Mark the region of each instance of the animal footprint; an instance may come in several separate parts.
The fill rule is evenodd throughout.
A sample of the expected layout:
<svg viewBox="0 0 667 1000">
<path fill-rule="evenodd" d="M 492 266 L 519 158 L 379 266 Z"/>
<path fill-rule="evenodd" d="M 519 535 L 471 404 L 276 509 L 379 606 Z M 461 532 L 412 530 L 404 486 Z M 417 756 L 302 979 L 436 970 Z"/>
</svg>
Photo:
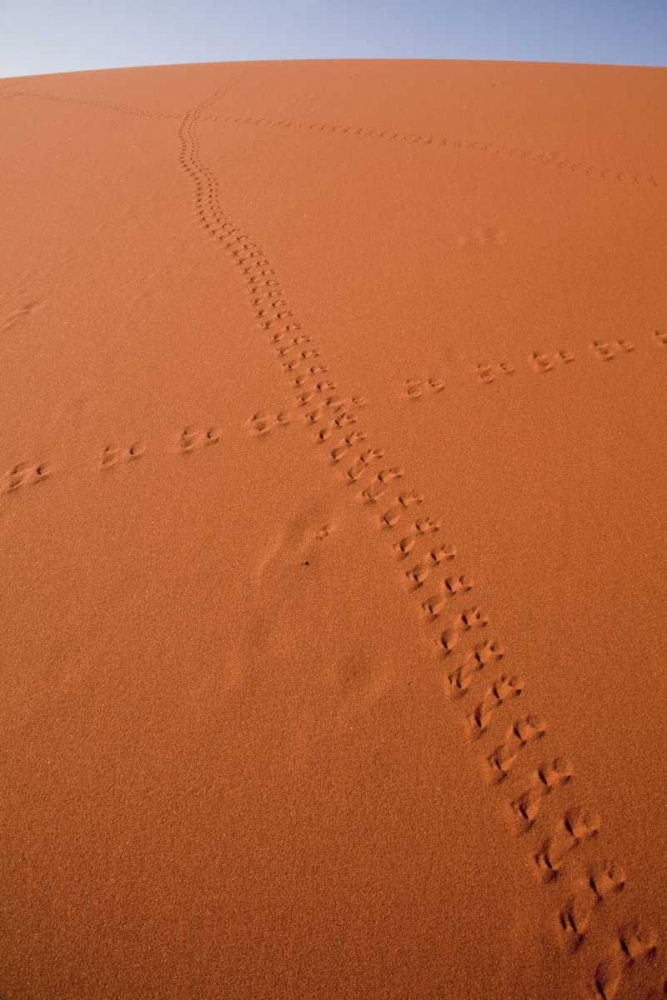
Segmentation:
<svg viewBox="0 0 667 1000">
<path fill-rule="evenodd" d="M 573 361 L 574 357 L 573 353 L 566 349 L 562 349 L 554 353 L 550 353 L 533 352 L 529 357 L 529 362 L 535 371 L 541 373 L 546 373 L 552 371 L 555 365 L 561 363 L 565 364 Z"/>
<path fill-rule="evenodd" d="M 530 715 L 515 722 L 506 735 L 503 743 L 494 750 L 487 760 L 494 782 L 502 782 L 507 778 L 519 755 L 520 751 L 530 744 L 542 738 L 546 732 L 546 726 L 535 716 Z"/>
<path fill-rule="evenodd" d="M 440 545 L 430 551 L 426 564 L 429 569 L 435 568 L 444 562 L 453 559 L 456 554 L 456 550 L 453 546 L 447 545 Z M 409 538 L 403 538 L 394 547 L 400 559 L 405 556 L 412 546 Z M 437 613 L 432 610 L 432 615 Z"/>
<path fill-rule="evenodd" d="M 366 487 L 360 494 L 364 502 L 376 502 L 387 491 L 388 487 L 378 476 L 368 487 Z"/>
<path fill-rule="evenodd" d="M 621 892 L 626 884 L 626 870 L 614 862 L 603 862 L 598 864 L 591 870 L 588 881 L 578 892 L 567 901 L 560 913 L 560 923 L 565 939 L 564 943 L 574 950 L 582 944 L 588 931 L 593 914 L 597 906 L 610 897 Z"/>
<path fill-rule="evenodd" d="M 319 394 L 327 392 L 332 392 L 336 391 L 337 387 L 336 383 L 332 381 L 323 380 L 319 380 L 314 384 L 313 388 L 314 392 Z"/>
<path fill-rule="evenodd" d="M 457 593 L 471 590 L 473 586 L 472 580 L 466 574 L 456 577 L 449 577 L 443 581 L 442 587 L 447 596 L 452 596 Z M 440 614 L 446 601 L 437 597 L 432 597 L 422 606 L 434 617 Z M 419 586 L 424 581 L 433 565 L 438 565 L 440 560 L 435 560 L 432 552 L 430 561 L 417 567 L 413 571 L 409 571 L 409 575 L 416 570 L 420 581 Z M 448 558 L 453 558 L 454 549 Z M 417 583 L 417 577 L 413 576 L 413 581 Z M 443 550 L 434 550 L 439 553 Z"/>
<path fill-rule="evenodd" d="M 440 523 L 429 518 L 421 518 L 416 521 L 414 525 L 414 530 L 420 534 L 429 534 L 438 532 L 441 526 Z"/>
<path fill-rule="evenodd" d="M 408 578 L 409 582 L 413 584 L 415 589 L 421 587 L 427 578 L 432 568 L 427 562 L 425 563 L 419 563 L 406 572 L 406 577 Z"/>
<path fill-rule="evenodd" d="M 265 434 L 271 429 L 272 423 L 272 419 L 270 415 L 263 413 L 256 413 L 249 419 L 249 425 L 254 432 L 258 434 Z"/>
<path fill-rule="evenodd" d="M 483 670 L 490 664 L 504 658 L 504 648 L 495 641 L 488 641 L 478 646 L 471 654 L 466 657 L 464 664 L 448 675 L 450 694 L 454 697 L 463 697 L 468 691 L 475 675 Z"/>
<path fill-rule="evenodd" d="M 331 423 L 331 427 L 340 428 L 357 423 L 357 416 L 349 409 L 342 408 L 337 413 Z"/>
<path fill-rule="evenodd" d="M 661 330 L 656 330 L 653 334 L 653 338 L 656 344 L 660 346 L 667 346 L 667 331 Z"/>
<path fill-rule="evenodd" d="M 357 420 L 356 415 L 349 410 L 344 408 L 344 402 L 336 405 L 331 412 L 336 414 L 332 420 L 328 420 L 326 424 L 318 430 L 315 436 L 315 440 L 319 443 L 326 441 L 330 438 L 334 431 L 352 424 L 356 424 Z"/>
<path fill-rule="evenodd" d="M 561 786 L 568 783 L 572 778 L 574 772 L 570 763 L 562 758 L 557 758 L 540 766 L 534 776 L 532 786 L 511 803 L 511 808 L 520 825 L 520 829 L 524 832 L 530 830 L 538 818 L 544 798 Z"/>
<path fill-rule="evenodd" d="M 600 819 L 598 815 L 587 811 L 580 807 L 576 807 L 566 813 L 561 826 L 554 835 L 548 838 L 535 856 L 535 862 L 542 876 L 549 881 L 557 877 L 561 872 L 566 857 L 585 840 L 598 835 L 600 828 Z"/>
<path fill-rule="evenodd" d="M 341 460 L 350 449 L 357 443 L 366 439 L 366 434 L 361 431 L 354 431 L 345 436 L 341 443 L 334 448 L 330 453 L 333 462 L 336 463 Z"/>
<path fill-rule="evenodd" d="M 146 449 L 144 442 L 137 441 L 123 448 L 113 445 L 107 445 L 104 449 L 101 458 L 101 467 L 104 469 L 112 468 L 120 464 L 137 459 L 143 455 Z"/>
<path fill-rule="evenodd" d="M 434 563 L 439 566 L 440 563 L 447 562 L 456 555 L 456 550 L 453 545 L 438 545 L 436 548 L 432 549 L 429 554 Z"/>
<path fill-rule="evenodd" d="M 321 541 L 328 537 L 332 530 L 332 524 L 325 524 L 316 532 L 315 537 L 316 540 Z"/>
<path fill-rule="evenodd" d="M 186 454 L 211 444 L 217 443 L 220 439 L 221 433 L 219 429 L 215 427 L 210 427 L 204 430 L 189 426 L 183 429 L 179 438 L 179 450 L 181 454 Z"/>
<path fill-rule="evenodd" d="M 368 469 L 370 465 L 382 458 L 384 453 L 380 450 L 374 449 L 368 449 L 361 454 L 358 459 L 347 471 L 348 480 L 353 483 L 357 481 L 364 473 Z"/>
<path fill-rule="evenodd" d="M 388 484 L 395 480 L 403 477 L 404 473 L 403 468 L 398 466 L 380 470 L 378 474 L 378 478 L 383 484 Z"/>
<path fill-rule="evenodd" d="M 623 339 L 612 342 L 608 342 L 599 340 L 593 340 L 589 346 L 594 356 L 601 360 L 607 361 L 614 359 L 619 353 L 628 353 L 635 350 L 634 344 L 627 340 Z"/>
<path fill-rule="evenodd" d="M 468 718 L 469 728 L 473 737 L 478 738 L 487 731 L 494 712 L 504 705 L 507 701 L 520 696 L 525 686 L 523 681 L 517 677 L 501 674 L 486 692 L 482 700 Z"/>
<path fill-rule="evenodd" d="M 486 362 L 477 364 L 477 373 L 479 381 L 484 384 L 490 384 L 494 382 L 497 376 L 504 374 L 509 375 L 514 373 L 514 368 L 508 360 L 502 360 L 496 363 L 490 363 Z"/>
<path fill-rule="evenodd" d="M 462 634 L 474 628 L 481 627 L 486 627 L 488 624 L 488 616 L 476 605 L 463 612 L 455 618 L 450 626 L 441 633 L 439 642 L 445 655 L 449 655 L 457 645 Z"/>
<path fill-rule="evenodd" d="M 443 588 L 446 593 L 453 596 L 458 593 L 466 592 L 472 589 L 473 585 L 471 578 L 466 575 L 461 575 L 459 576 L 453 576 L 446 578 L 443 582 Z"/>
<path fill-rule="evenodd" d="M 297 396 L 297 404 L 301 407 L 306 405 L 320 394 L 327 392 L 334 392 L 336 389 L 336 384 L 333 382 L 326 382 L 320 381 L 307 390 Z M 303 381 L 298 384 L 302 385 Z"/>
<path fill-rule="evenodd" d="M 361 495 L 367 501 L 374 501 L 384 494 L 391 482 L 402 477 L 404 473 L 403 467 L 392 467 L 380 470 L 371 486 L 364 490 Z M 406 507 L 413 502 L 420 502 L 423 498 L 413 493 L 412 494 L 399 496 L 399 502 L 402 507 Z M 381 519 L 384 526 L 391 526 L 389 522 L 392 518 L 391 512 L 386 512 Z"/>
<path fill-rule="evenodd" d="M 417 379 L 408 379 L 406 382 L 406 393 L 409 398 L 415 400 L 421 397 L 425 390 L 435 394 L 441 392 L 445 386 L 444 379 L 437 377 L 430 377 L 425 380 Z"/>
<path fill-rule="evenodd" d="M 26 463 L 19 463 L 11 468 L 0 480 L 0 494 L 8 494 L 13 492 L 22 486 L 33 485 L 43 481 L 51 474 L 51 468 L 44 463 L 33 465 Z"/>
<path fill-rule="evenodd" d="M 616 947 L 597 967 L 594 979 L 597 995 L 604 1000 L 613 1000 L 617 996 L 624 977 L 636 961 L 643 958 L 654 959 L 657 953 L 658 936 L 653 929 L 642 926 L 639 922 L 635 921 L 621 928 Z"/>
<path fill-rule="evenodd" d="M 221 434 L 220 430 L 216 427 L 210 427 L 205 430 L 203 437 L 203 442 L 204 446 L 217 443 L 220 440 Z"/>
<path fill-rule="evenodd" d="M 406 494 L 401 494 L 398 498 L 398 504 L 387 510 L 380 518 L 380 525 L 384 528 L 391 528 L 395 527 L 409 506 L 416 503 L 421 503 L 423 500 L 423 496 L 414 492 Z"/>
<path fill-rule="evenodd" d="M 305 422 L 308 424 L 315 424 L 320 423 L 327 411 L 333 413 L 338 413 L 342 411 L 346 402 L 337 398 L 332 396 L 326 398 L 313 409 L 305 414 Z"/>
<path fill-rule="evenodd" d="M 255 413 L 248 422 L 251 431 L 258 435 L 263 435 L 267 433 L 275 427 L 285 426 L 289 424 L 290 420 L 290 415 L 285 411 L 281 411 L 280 413 L 273 415 L 262 412 Z"/>
</svg>

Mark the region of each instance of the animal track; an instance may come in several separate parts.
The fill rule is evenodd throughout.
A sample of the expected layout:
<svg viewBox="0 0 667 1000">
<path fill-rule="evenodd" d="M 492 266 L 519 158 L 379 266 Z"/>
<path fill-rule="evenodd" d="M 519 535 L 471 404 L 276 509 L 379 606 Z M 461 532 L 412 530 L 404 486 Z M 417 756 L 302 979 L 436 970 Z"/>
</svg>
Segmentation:
<svg viewBox="0 0 667 1000">
<path fill-rule="evenodd" d="M 191 426 L 187 426 L 182 430 L 178 443 L 178 447 L 181 454 L 187 454 L 205 447 L 209 445 L 217 443 L 220 439 L 221 433 L 217 427 L 210 427 L 204 430 Z"/>
<path fill-rule="evenodd" d="M 136 441 L 128 446 L 122 448 L 115 445 L 106 445 L 102 453 L 100 464 L 103 469 L 113 468 L 121 464 L 135 460 L 139 458 L 144 454 L 146 447 L 142 441 Z"/>
<path fill-rule="evenodd" d="M 425 579 L 429 572 L 440 566 L 446 561 L 453 559 L 456 553 L 456 549 L 452 546 L 443 544 L 434 548 L 429 552 L 425 563 L 419 564 L 412 570 L 408 571 L 408 575 L 412 576 L 416 570 L 416 577 Z M 418 536 L 416 535 L 406 536 L 393 546 L 399 558 L 404 558 L 414 546 Z M 420 569 L 421 565 L 425 567 L 425 574 Z"/>
<path fill-rule="evenodd" d="M 533 352 L 529 357 L 529 361 L 534 371 L 544 374 L 552 371 L 555 366 L 559 364 L 566 364 L 571 363 L 574 359 L 574 355 L 569 349 L 561 349 L 553 353 Z"/>
<path fill-rule="evenodd" d="M 295 407 L 316 444 L 330 442 L 324 457 L 333 468 L 345 459 L 345 475 L 335 474 L 339 482 L 355 483 L 368 472 L 369 479 L 352 493 L 371 506 L 404 476 L 403 467 L 388 465 L 376 472 L 382 453 L 371 445 L 358 424 L 362 398 L 336 396 L 337 388 L 325 362 L 295 316 L 275 272 L 261 249 L 228 218 L 221 206 L 219 184 L 212 170 L 201 161 L 197 124 L 218 96 L 217 92 L 184 115 L 180 122 L 181 164 L 193 183 L 193 210 L 205 234 L 239 270 L 259 335 L 293 394 Z M 477 603 L 452 616 L 435 643 L 447 668 L 443 686 L 454 701 L 467 701 L 463 720 L 471 737 L 481 737 L 501 724 L 505 705 L 513 704 L 522 694 L 525 682 L 513 671 L 487 676 L 507 654 L 497 639 L 472 645 L 477 633 L 488 626 L 488 617 Z M 458 599 L 473 587 L 472 578 L 462 573 L 444 575 L 444 567 L 456 554 L 449 545 L 419 552 L 427 536 L 441 529 L 436 517 L 412 518 L 412 506 L 423 502 L 422 494 L 410 489 L 395 493 L 374 523 L 390 534 L 388 548 L 401 561 L 412 553 L 416 562 L 399 574 L 420 600 L 422 586 L 428 575 L 443 572 L 437 595 L 420 604 L 427 612 L 425 627 L 443 610 L 443 603 Z M 572 802 L 563 802 L 563 822 L 549 835 L 529 849 L 538 873 L 549 879 L 559 877 L 565 886 L 558 924 L 566 941 L 577 939 L 584 930 L 593 895 L 598 902 L 611 888 L 617 869 L 594 869 L 585 893 L 580 885 L 570 884 L 568 858 L 579 845 L 595 836 L 599 822 L 594 813 Z M 479 758 L 498 793 L 520 779 L 532 757 L 523 749 L 545 737 L 546 725 L 534 715 L 526 714 L 500 732 Z M 528 837 L 540 818 L 543 804 L 554 791 L 565 797 L 574 771 L 570 763 L 556 755 L 541 765 L 505 804 L 517 829 Z M 526 158 L 593 176 L 594 171 L 551 154 L 547 157 L 526 150 L 444 140 L 440 144 Z M 277 124 L 262 118 L 261 123 L 396 139 L 432 144 L 438 141 L 431 137 L 286 121 Z M 565 348 L 548 353 L 533 351 L 527 368 L 541 374 L 571 363 L 574 354 Z M 477 363 L 477 378 L 483 385 L 515 372 L 510 359 Z M 442 392 L 441 379 L 407 379 L 404 394 L 414 401 L 428 392 Z M 627 934 L 617 951 L 627 958 L 641 952 L 641 936 Z M 614 996 L 603 958 L 596 980 L 598 997 Z M 266 414 L 255 414 L 255 433 L 264 433 L 272 423 Z M 493 242 L 498 234 L 481 232 L 477 243 Z M 229 119 L 237 124 L 250 123 L 252 118 Z"/>
<path fill-rule="evenodd" d="M 31 465 L 28 463 L 19 463 L 11 468 L 0 480 L 0 495 L 4 495 L 13 493 L 21 487 L 37 484 L 46 480 L 51 473 L 50 467 L 44 463 L 40 463 L 36 465 Z"/>
<path fill-rule="evenodd" d="M 179 118 L 180 163 L 193 185 L 193 211 L 203 231 L 242 277 L 260 338 L 292 390 L 295 407 L 317 443 L 330 440 L 328 451 L 331 466 L 345 459 L 348 482 L 355 482 L 368 471 L 373 478 L 356 496 L 372 505 L 405 475 L 398 464 L 374 472 L 383 454 L 368 444 L 364 431 L 358 428 L 341 436 L 338 430 L 357 423 L 366 400 L 359 396 L 338 397 L 336 383 L 328 377 L 328 366 L 299 323 L 277 277 L 263 251 L 226 217 L 220 202 L 220 187 L 213 171 L 202 162 L 197 127 L 217 93 Z M 525 683 L 511 671 L 488 677 L 491 668 L 506 655 L 503 646 L 494 639 L 469 648 L 471 633 L 488 625 L 488 616 L 475 605 L 454 616 L 437 641 L 447 672 L 442 685 L 452 698 L 466 702 L 468 731 L 476 738 L 490 732 L 494 740 L 479 757 L 499 795 L 519 779 L 532 755 L 522 751 L 545 736 L 546 726 L 534 715 L 526 715 L 496 734 L 504 714 L 499 710 L 522 695 Z M 558 827 L 529 850 L 538 873 L 547 881 L 559 878 L 564 885 L 558 920 L 566 947 L 577 948 L 587 935 L 593 916 L 605 917 L 604 900 L 624 890 L 625 873 L 619 864 L 593 863 L 587 883 L 571 883 L 569 859 L 582 844 L 595 838 L 601 822 L 594 812 L 566 800 Z M 441 528 L 436 518 L 423 517 L 406 529 L 403 521 L 413 505 L 423 503 L 422 495 L 407 490 L 391 498 L 379 519 L 380 527 L 404 536 L 398 541 L 391 535 L 386 548 L 402 560 L 412 553 L 417 562 L 407 571 L 402 565 L 399 579 L 407 580 L 420 601 L 423 583 L 456 556 L 453 548 L 444 545 L 422 554 L 422 539 Z M 632 964 L 656 956 L 657 934 L 630 920 L 619 929 L 612 947 L 602 954 L 590 986 L 604 1000 L 616 997 Z M 525 790 L 506 804 L 521 832 L 529 835 L 540 819 L 543 802 L 556 790 L 566 798 L 573 772 L 570 763 L 557 757 L 539 767 Z M 473 587 L 472 578 L 462 573 L 441 578 L 437 595 L 420 604 L 429 613 L 425 625 Z M 545 159 L 530 151 L 471 142 L 440 140 L 440 145 L 530 158 L 592 177 L 594 171 L 556 156 Z M 47 478 L 48 466 L 14 465 L 0 480 L 0 490 L 5 494 Z M 315 124 L 306 127 L 354 135 L 438 145 L 435 137 Z M 178 439 L 178 449 L 183 455 L 219 440 L 219 429 L 185 426 Z M 574 360 L 571 350 L 530 353 L 528 367 L 541 375 Z M 592 340 L 588 357 L 606 361 L 635 349 L 630 340 Z M 146 447 L 139 440 L 128 447 L 106 446 L 100 464 L 103 469 L 140 457 Z M 277 414 L 255 413 L 247 423 L 251 432 L 259 436 L 291 422 L 288 410 Z M 477 362 L 477 380 L 484 385 L 515 372 L 511 361 Z M 405 395 L 412 400 L 444 390 L 442 378 L 407 379 Z M 481 247 L 502 241 L 502 232 L 480 229 L 469 242 Z M 651 339 L 660 347 L 667 346 L 667 332 L 654 330 Z M 314 533 L 314 540 L 323 541 L 332 529 L 327 523 Z M 616 179 L 639 184 L 639 179 L 617 174 Z M 282 126 L 302 128 L 306 124 L 282 121 Z M 606 168 L 599 176 L 614 176 Z M 642 181 L 657 186 L 654 177 Z"/>
<path fill-rule="evenodd" d="M 365 441 L 367 435 L 362 431 L 353 431 L 346 435 L 343 439 L 340 444 L 333 448 L 330 454 L 331 458 L 334 463 L 338 462 L 358 443 Z"/>
<path fill-rule="evenodd" d="M 535 862 L 542 876 L 548 881 L 560 876 L 565 861 L 569 854 L 587 839 L 598 835 L 600 828 L 600 817 L 596 814 L 592 814 L 580 807 L 576 807 L 567 811 L 562 823 L 555 833 L 546 840 L 535 856 Z"/>
<path fill-rule="evenodd" d="M 502 360 L 498 362 L 482 362 L 477 364 L 477 373 L 479 381 L 484 384 L 492 384 L 500 374 L 510 375 L 514 373 L 514 368 L 508 360 Z"/>
<path fill-rule="evenodd" d="M 658 935 L 652 928 L 647 928 L 637 921 L 632 921 L 622 927 L 614 946 L 603 961 L 597 967 L 594 981 L 598 996 L 605 1000 L 615 1000 L 623 980 L 636 961 L 643 959 L 655 960 L 657 952 Z"/>
<path fill-rule="evenodd" d="M 321 381 L 316 383 L 312 388 L 297 395 L 296 399 L 298 407 L 302 407 L 315 400 L 317 400 L 322 393 L 328 393 L 335 392 L 336 388 L 336 383 L 329 381 Z M 297 379 L 305 379 L 305 376 L 298 376 Z M 303 384 L 301 381 L 299 385 Z"/>
<path fill-rule="evenodd" d="M 608 361 L 623 353 L 629 353 L 635 350 L 634 344 L 627 340 L 619 340 L 610 342 L 599 340 L 593 340 L 589 346 L 594 356 L 600 360 Z"/>
<path fill-rule="evenodd" d="M 486 641 L 476 647 L 474 651 L 466 656 L 464 663 L 447 676 L 450 696 L 455 697 L 463 697 L 467 694 L 476 675 L 481 672 L 492 663 L 500 661 L 504 655 L 504 648 L 496 641 Z"/>
<path fill-rule="evenodd" d="M 526 358 L 528 367 L 535 373 L 546 374 L 557 368 L 571 364 L 575 359 L 575 353 L 569 348 L 560 348 L 554 351 L 532 351 Z M 476 381 L 483 385 L 490 385 L 503 375 L 513 375 L 516 371 L 515 367 L 509 359 L 503 358 L 497 361 L 478 361 L 475 366 Z M 589 348 L 591 356 L 600 360 L 611 360 L 617 356 L 635 351 L 635 343 L 625 338 L 613 341 L 595 340 L 590 343 Z M 424 382 L 412 378 L 406 384 L 406 395 L 411 399 L 419 399 L 424 391 Z M 660 346 L 667 346 L 667 331 L 655 330 L 652 336 L 653 341 Z"/>
<path fill-rule="evenodd" d="M 338 397 L 336 384 L 328 375 L 328 366 L 296 318 L 276 274 L 262 250 L 227 217 L 221 206 L 219 184 L 212 170 L 202 162 L 197 127 L 217 93 L 179 118 L 180 164 L 193 185 L 193 211 L 204 233 L 239 271 L 259 335 L 291 389 L 296 413 L 300 413 L 315 442 L 331 441 L 327 459 L 333 467 L 344 459 L 349 471 L 342 481 L 356 482 L 368 471 L 372 479 L 354 495 L 371 504 L 396 487 L 405 472 L 397 464 L 375 471 L 383 453 L 368 444 L 364 430 L 337 432 L 357 422 L 366 400 L 359 396 Z M 470 648 L 470 639 L 488 625 L 488 616 L 476 604 L 453 617 L 436 642 L 447 670 L 442 685 L 452 698 L 466 703 L 468 732 L 478 738 L 490 731 L 493 741 L 479 757 L 498 795 L 523 776 L 532 755 L 522 751 L 545 736 L 546 726 L 534 715 L 525 715 L 496 733 L 504 714 L 499 710 L 522 695 L 524 683 L 513 671 L 487 676 L 506 654 L 500 642 L 491 639 Z M 575 949 L 584 941 L 593 919 L 606 920 L 604 902 L 624 889 L 626 875 L 619 863 L 593 862 L 587 882 L 573 882 L 569 860 L 580 846 L 596 837 L 601 822 L 595 812 L 565 800 L 561 822 L 529 850 L 538 874 L 548 881 L 559 878 L 565 887 L 557 919 L 566 949 Z M 441 529 L 436 518 L 424 517 L 403 526 L 412 506 L 424 502 L 421 493 L 406 490 L 390 499 L 378 522 L 383 529 L 398 532 L 390 538 L 386 548 L 402 561 L 412 552 L 415 564 L 401 570 L 428 615 L 424 626 L 474 586 L 467 574 L 452 574 L 440 579 L 437 595 L 422 602 L 421 589 L 425 581 L 456 557 L 454 548 L 445 545 L 420 552 L 426 536 Z M 625 921 L 599 962 L 589 987 L 605 1000 L 616 997 L 630 968 L 638 961 L 657 957 L 657 935 L 636 921 Z M 567 798 L 573 773 L 570 763 L 557 756 L 540 766 L 522 792 L 505 802 L 520 831 L 528 836 L 541 818 L 542 805 L 554 791 Z M 593 177 L 594 171 L 556 156 L 545 159 L 538 153 L 472 142 L 438 140 L 431 136 L 282 121 L 281 126 L 325 130 L 347 134 L 498 153 L 543 162 Z M 0 480 L 2 494 L 45 479 L 50 472 L 47 466 L 14 465 Z M 219 429 L 185 426 L 178 437 L 178 449 L 183 455 L 220 440 Z M 528 367 L 541 375 L 573 361 L 572 351 L 562 349 L 550 352 L 534 351 L 528 358 Z M 140 457 L 146 446 L 139 440 L 128 447 L 106 446 L 99 463 L 103 469 Z M 630 340 L 593 340 L 588 357 L 606 361 L 635 349 Z M 480 384 L 490 384 L 503 375 L 515 374 L 513 364 L 506 359 L 478 362 L 475 373 Z M 246 424 L 257 437 L 291 421 L 286 409 L 278 414 L 255 413 Z M 409 400 L 444 391 L 442 378 L 407 379 L 404 392 Z M 469 242 L 480 247 L 504 241 L 501 230 L 477 230 Z M 651 339 L 660 347 L 667 346 L 667 332 L 654 330 Z M 327 523 L 314 533 L 314 540 L 323 541 L 332 529 Z M 635 184 L 640 180 L 616 173 L 616 179 Z M 651 176 L 642 182 L 658 186 Z M 598 175 L 614 176 L 607 168 Z"/>
<path fill-rule="evenodd" d="M 444 557 L 439 554 L 444 550 L 435 550 L 429 554 L 429 558 L 426 562 L 420 563 L 407 572 L 408 579 L 417 586 L 422 586 L 435 566 L 439 566 Z M 456 577 L 450 576 L 443 581 L 442 588 L 445 594 L 450 597 L 460 592 L 466 592 L 472 589 L 473 585 L 471 578 L 465 575 Z M 437 616 L 444 606 L 444 602 L 432 597 L 427 603 L 428 609 L 433 616 Z M 453 554 L 447 557 L 453 558 Z"/>
<path fill-rule="evenodd" d="M 369 466 L 381 459 L 384 455 L 383 451 L 375 449 L 368 449 L 361 454 L 358 459 L 347 471 L 347 477 L 350 482 L 357 482 L 362 475 L 368 470 Z"/>
<path fill-rule="evenodd" d="M 534 825 L 539 815 L 544 799 L 556 789 L 568 783 L 572 778 L 574 772 L 570 763 L 562 758 L 557 758 L 540 766 L 533 778 L 532 785 L 511 803 L 511 808 L 522 832 L 528 832 Z"/>
<path fill-rule="evenodd" d="M 12 96 L 29 98 L 49 101 L 66 104 L 70 104 L 111 110 L 122 114 L 152 119 L 175 120 L 180 116 L 174 114 L 131 108 L 126 106 L 112 104 L 103 101 L 68 97 L 42 92 L 24 90 L 15 92 Z"/>
<path fill-rule="evenodd" d="M 471 578 L 466 575 L 452 576 L 445 579 L 443 583 L 443 589 L 447 595 L 452 596 L 458 593 L 469 591 L 474 586 Z"/>
<path fill-rule="evenodd" d="M 487 731 L 494 712 L 501 708 L 506 702 L 521 695 L 525 686 L 524 682 L 519 677 L 501 674 L 486 691 L 482 699 L 468 718 L 468 723 L 471 735 L 477 739 Z M 481 625 L 487 622 L 480 622 Z"/>
<path fill-rule="evenodd" d="M 614 861 L 610 862 L 599 862 L 591 868 L 587 882 L 579 886 L 577 893 L 568 899 L 560 913 L 560 923 L 565 946 L 575 951 L 582 944 L 588 932 L 596 908 L 607 899 L 623 891 L 627 880 L 625 869 Z"/>
<path fill-rule="evenodd" d="M 430 377 L 425 380 L 413 378 L 406 380 L 406 394 L 409 398 L 414 400 L 418 399 L 426 392 L 434 394 L 441 392 L 445 387 L 444 379 L 437 377 Z"/>
<path fill-rule="evenodd" d="M 381 470 L 370 485 L 362 491 L 361 496 L 364 502 L 375 502 L 383 495 L 387 492 L 392 481 L 403 477 L 403 470 L 399 467 L 388 468 Z M 404 494 L 399 497 L 399 502 L 403 506 L 407 506 L 413 502 L 418 502 L 418 495 L 414 494 Z"/>
<path fill-rule="evenodd" d="M 262 412 L 258 412 L 252 415 L 248 423 L 249 428 L 257 435 L 264 435 L 276 427 L 287 426 L 290 422 L 290 414 L 284 410 L 275 415 Z"/>
<path fill-rule="evenodd" d="M 449 627 L 442 632 L 439 639 L 440 646 L 445 655 L 451 654 L 463 634 L 475 628 L 488 626 L 488 616 L 476 604 L 455 617 Z"/>
<path fill-rule="evenodd" d="M 565 157 L 559 153 L 504 145 L 489 141 L 409 133 L 391 129 L 345 125 L 337 123 L 285 119 L 275 120 L 262 117 L 236 117 L 231 115 L 207 119 L 229 124 L 288 128 L 303 131 L 315 131 L 344 136 L 384 141 L 391 140 L 418 144 L 440 150 L 450 150 L 510 156 L 523 161 L 542 166 L 551 166 L 588 180 L 610 180 L 634 186 L 660 187 L 663 183 L 653 174 L 643 175 L 609 167 L 602 168 Z M 504 231 L 493 227 L 482 227 L 474 230 L 472 234 L 459 240 L 460 245 L 472 244 L 478 246 L 501 245 L 507 240 Z"/>
<path fill-rule="evenodd" d="M 506 734 L 504 742 L 497 747 L 487 759 L 487 763 L 491 773 L 491 779 L 498 784 L 506 779 L 517 761 L 520 751 L 530 744 L 542 738 L 546 732 L 546 726 L 535 716 L 530 715 L 515 722 Z"/>
</svg>

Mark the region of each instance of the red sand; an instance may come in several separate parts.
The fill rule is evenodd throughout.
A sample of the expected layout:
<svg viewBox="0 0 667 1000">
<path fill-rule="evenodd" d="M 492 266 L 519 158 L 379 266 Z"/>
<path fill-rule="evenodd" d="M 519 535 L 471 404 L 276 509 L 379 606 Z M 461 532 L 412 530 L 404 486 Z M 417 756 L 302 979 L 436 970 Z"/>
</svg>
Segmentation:
<svg viewBox="0 0 667 1000">
<path fill-rule="evenodd" d="M 667 992 L 667 705 L 665 405 L 667 394 L 667 71 L 548 65 L 377 61 L 201 65 L 4 80 L 0 93 L 3 238 L 0 244 L 0 537 L 2 564 L 0 994 L 4 1000 L 353 998 L 357 1000 L 658 998 Z"/>
</svg>

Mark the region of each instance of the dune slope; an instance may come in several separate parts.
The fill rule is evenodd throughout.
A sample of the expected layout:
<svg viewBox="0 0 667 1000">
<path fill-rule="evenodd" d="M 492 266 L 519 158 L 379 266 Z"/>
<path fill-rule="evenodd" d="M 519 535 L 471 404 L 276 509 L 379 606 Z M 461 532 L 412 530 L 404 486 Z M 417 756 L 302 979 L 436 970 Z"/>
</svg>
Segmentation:
<svg viewBox="0 0 667 1000">
<path fill-rule="evenodd" d="M 350 998 L 655 999 L 667 994 L 667 705 L 665 405 L 667 401 L 667 71 L 630 68 L 498 63 L 344 61 L 181 66 L 9 79 L 0 83 L 0 195 L 5 212 L 0 254 L 0 624 L 1 689 L 0 994 L 3 1000 L 167 998 Z"/>
</svg>

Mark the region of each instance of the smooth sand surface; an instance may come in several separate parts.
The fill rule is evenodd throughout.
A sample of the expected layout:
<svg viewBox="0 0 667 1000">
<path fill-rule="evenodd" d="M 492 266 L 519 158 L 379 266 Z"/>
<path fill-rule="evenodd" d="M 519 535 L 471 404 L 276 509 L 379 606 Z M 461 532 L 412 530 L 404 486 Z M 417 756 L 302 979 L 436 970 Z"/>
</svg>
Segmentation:
<svg viewBox="0 0 667 1000">
<path fill-rule="evenodd" d="M 667 400 L 667 70 L 503 63 L 341 62 L 208 64 L 0 80 L 2 239 L 0 243 L 0 744 L 0 997 L 4 1000 L 461 1000 L 656 999 L 667 992 L 667 685 L 665 404 Z"/>
</svg>

